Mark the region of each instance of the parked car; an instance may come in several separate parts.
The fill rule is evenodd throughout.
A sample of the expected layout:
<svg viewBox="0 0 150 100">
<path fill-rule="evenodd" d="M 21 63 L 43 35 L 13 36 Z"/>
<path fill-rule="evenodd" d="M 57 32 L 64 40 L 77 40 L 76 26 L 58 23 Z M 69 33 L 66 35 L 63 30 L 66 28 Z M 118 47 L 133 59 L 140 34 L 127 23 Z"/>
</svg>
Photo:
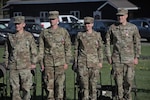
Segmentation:
<svg viewBox="0 0 150 100">
<path fill-rule="evenodd" d="M 82 23 L 83 25 L 84 21 L 83 19 L 79 19 L 76 17 L 72 15 L 59 15 L 59 22 L 63 23 L 61 22 L 68 23 Z M 46 28 L 50 27 L 50 23 L 48 18 L 47 20 L 43 20 L 43 22 L 41 19 L 41 25 L 44 27 L 42 28 Z"/>
<path fill-rule="evenodd" d="M 7 27 L 8 25 L 9 20 L 10 22 L 10 18 L 1 18 L 0 21 L 0 23 L 4 23 Z"/>
<path fill-rule="evenodd" d="M 60 22 L 59 25 L 60 26 L 66 29 L 67 29 L 68 33 L 69 32 L 71 39 L 72 44 L 76 43 L 75 42 L 75 39 L 77 35 L 78 32 L 83 31 L 84 31 L 84 27 L 82 23 L 66 23 Z"/>
<path fill-rule="evenodd" d="M 136 25 L 139 30 L 141 38 L 148 39 L 146 40 L 150 42 L 150 18 L 139 18 L 135 19 L 132 19 L 128 21 Z"/>
<path fill-rule="evenodd" d="M 106 40 L 105 36 L 108 29 L 111 24 L 112 26 L 112 24 L 117 22 L 115 20 L 107 19 L 98 19 L 100 20 L 95 20 L 94 23 L 93 29 L 96 31 L 101 33 L 102 40 L 104 41 L 104 44 Z"/>
<path fill-rule="evenodd" d="M 0 45 L 4 45 L 6 41 L 6 37 L 5 39 L 4 37 L 0 35 Z"/>
<path fill-rule="evenodd" d="M 6 26 L 5 23 L 0 22 L 0 29 L 4 29 L 8 27 Z"/>
<path fill-rule="evenodd" d="M 5 43 L 7 36 L 9 33 L 13 33 L 12 30 L 8 29 L 6 25 L 4 24 L 6 23 L 0 23 L 0 45 L 3 45 Z"/>
</svg>

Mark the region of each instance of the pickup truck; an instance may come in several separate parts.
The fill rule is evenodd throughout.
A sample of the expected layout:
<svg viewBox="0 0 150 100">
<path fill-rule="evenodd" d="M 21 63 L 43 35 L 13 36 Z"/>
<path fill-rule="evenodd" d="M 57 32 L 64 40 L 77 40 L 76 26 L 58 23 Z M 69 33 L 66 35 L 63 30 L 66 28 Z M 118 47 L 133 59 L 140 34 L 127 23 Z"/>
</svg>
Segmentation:
<svg viewBox="0 0 150 100">
<path fill-rule="evenodd" d="M 84 23 L 84 20 L 79 19 L 76 17 L 72 15 L 59 15 L 59 22 L 70 23 Z M 44 22 L 41 22 L 41 24 L 43 28 L 47 28 L 50 27 L 50 22 L 48 21 Z"/>
</svg>

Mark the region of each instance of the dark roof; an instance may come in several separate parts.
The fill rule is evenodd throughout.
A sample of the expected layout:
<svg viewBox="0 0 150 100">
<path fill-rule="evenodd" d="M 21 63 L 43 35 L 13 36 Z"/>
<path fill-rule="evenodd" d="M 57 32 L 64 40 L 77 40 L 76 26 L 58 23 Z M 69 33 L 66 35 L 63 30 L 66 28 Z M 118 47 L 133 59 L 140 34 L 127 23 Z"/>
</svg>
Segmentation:
<svg viewBox="0 0 150 100">
<path fill-rule="evenodd" d="M 84 2 L 95 2 L 104 1 L 108 1 L 106 0 L 10 0 L 6 3 L 9 4 L 41 4 L 54 3 L 71 3 Z"/>
<path fill-rule="evenodd" d="M 43 4 L 58 3 L 71 3 L 86 2 L 95 2 L 106 1 L 106 3 L 105 3 L 96 10 L 101 10 L 104 6 L 108 4 L 112 6 L 117 9 L 124 8 L 130 10 L 137 10 L 138 8 L 137 6 L 127 0 L 9 0 L 6 5 L 2 7 L 2 9 L 6 9 L 9 5 L 16 4 Z"/>
<path fill-rule="evenodd" d="M 57 3 L 73 3 L 86 2 L 95 2 L 106 1 L 108 0 L 11 0 L 7 1 L 7 4 L 2 7 L 3 10 L 7 8 L 9 6 L 15 4 L 44 4 Z"/>
<path fill-rule="evenodd" d="M 106 1 L 108 0 L 10 0 L 6 2 L 8 3 L 1 8 L 1 9 L 6 10 L 7 10 L 9 6 L 15 4 L 15 5 L 18 4 L 18 5 L 21 4 L 44 4 L 57 3 L 72 3 L 85 2 L 95 2 Z"/>
<path fill-rule="evenodd" d="M 104 6 L 108 4 L 112 6 L 117 9 L 124 8 L 128 10 L 136 10 L 139 8 L 137 6 L 127 0 L 108 0 L 108 1 L 98 8 L 97 10 L 101 10 Z"/>
</svg>

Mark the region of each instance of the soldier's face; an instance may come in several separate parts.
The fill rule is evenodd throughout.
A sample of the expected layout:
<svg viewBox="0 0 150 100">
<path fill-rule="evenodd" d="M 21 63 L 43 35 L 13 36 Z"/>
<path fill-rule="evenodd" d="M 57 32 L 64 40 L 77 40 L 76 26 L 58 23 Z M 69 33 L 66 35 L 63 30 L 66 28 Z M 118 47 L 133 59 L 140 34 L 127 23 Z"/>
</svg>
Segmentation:
<svg viewBox="0 0 150 100">
<path fill-rule="evenodd" d="M 16 31 L 20 31 L 24 29 L 25 25 L 25 23 L 17 23 L 15 25 L 16 27 Z"/>
<path fill-rule="evenodd" d="M 50 19 L 50 22 L 52 26 L 57 25 L 59 21 L 59 19 L 57 18 L 55 19 Z"/>
<path fill-rule="evenodd" d="M 85 25 L 85 29 L 88 30 L 92 29 L 93 25 L 93 23 L 86 23 Z"/>
<path fill-rule="evenodd" d="M 120 24 L 121 23 L 125 23 L 127 20 L 128 15 L 126 13 L 125 15 L 121 15 L 117 16 L 117 18 Z"/>
</svg>

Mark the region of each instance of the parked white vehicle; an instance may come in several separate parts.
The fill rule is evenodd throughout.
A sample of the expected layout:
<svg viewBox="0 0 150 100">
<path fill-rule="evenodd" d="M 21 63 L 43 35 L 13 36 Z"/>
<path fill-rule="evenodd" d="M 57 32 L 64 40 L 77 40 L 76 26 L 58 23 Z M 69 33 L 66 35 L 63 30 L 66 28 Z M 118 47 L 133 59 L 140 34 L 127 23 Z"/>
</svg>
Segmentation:
<svg viewBox="0 0 150 100">
<path fill-rule="evenodd" d="M 4 19 L 0 19 L 0 22 L 4 23 L 7 27 L 8 25 L 9 20 L 10 22 L 10 18 L 2 18 Z"/>
<path fill-rule="evenodd" d="M 69 23 L 84 23 L 84 20 L 79 19 L 76 17 L 72 15 L 59 15 L 59 22 L 62 22 L 66 23 L 64 22 Z M 46 28 L 50 27 L 50 22 L 48 21 L 46 22 L 41 22 L 41 25 L 44 27 L 42 28 Z"/>
<path fill-rule="evenodd" d="M 81 20 L 76 17 L 72 15 L 59 15 L 59 21 L 62 22 L 73 23 L 74 22 L 79 23 L 83 23 L 83 20 Z"/>
<path fill-rule="evenodd" d="M 50 22 L 48 21 L 43 21 L 45 22 L 41 22 L 41 24 L 42 28 L 46 28 L 50 27 Z"/>
</svg>

